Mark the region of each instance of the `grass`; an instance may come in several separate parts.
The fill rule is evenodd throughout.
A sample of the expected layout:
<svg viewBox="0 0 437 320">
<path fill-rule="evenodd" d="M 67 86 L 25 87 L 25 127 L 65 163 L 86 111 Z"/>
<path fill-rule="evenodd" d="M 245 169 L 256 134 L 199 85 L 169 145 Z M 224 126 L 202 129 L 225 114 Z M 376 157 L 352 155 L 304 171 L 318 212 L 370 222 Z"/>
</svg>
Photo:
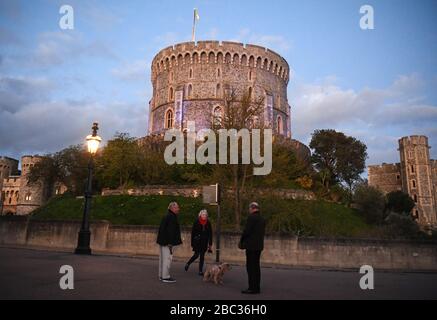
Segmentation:
<svg viewBox="0 0 437 320">
<path fill-rule="evenodd" d="M 263 215 L 267 220 L 267 232 L 272 233 L 296 234 L 302 236 L 331 237 L 365 237 L 374 233 L 374 227 L 368 225 L 360 215 L 354 210 L 341 205 L 320 200 L 315 201 L 293 200 L 267 198 L 259 200 Z M 93 197 L 91 209 L 91 220 L 106 220 L 116 225 L 148 225 L 155 226 L 159 224 L 163 216 L 167 211 L 168 202 L 177 201 L 181 207 L 180 223 L 184 226 L 191 226 L 199 211 L 204 208 L 208 209 L 213 224 L 216 216 L 216 208 L 202 204 L 201 198 L 191 198 L 167 196 L 134 196 L 122 195 L 120 196 L 97 196 Z M 45 205 L 34 211 L 33 217 L 40 219 L 67 220 L 81 220 L 84 207 L 84 199 L 64 195 L 52 199 Z M 229 206 L 223 205 L 222 216 L 223 230 L 232 230 L 232 210 Z M 248 214 L 243 214 L 243 224 Z"/>
</svg>

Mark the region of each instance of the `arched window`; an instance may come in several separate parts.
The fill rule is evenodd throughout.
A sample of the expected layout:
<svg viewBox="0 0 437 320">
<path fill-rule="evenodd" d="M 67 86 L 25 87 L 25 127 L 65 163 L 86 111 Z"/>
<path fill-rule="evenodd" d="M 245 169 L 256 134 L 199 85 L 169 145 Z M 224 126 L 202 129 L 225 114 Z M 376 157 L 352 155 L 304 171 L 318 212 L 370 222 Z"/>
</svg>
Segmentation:
<svg viewBox="0 0 437 320">
<path fill-rule="evenodd" d="M 226 53 L 225 58 L 225 63 L 231 63 L 232 58 L 230 53 Z"/>
<path fill-rule="evenodd" d="M 241 60 L 241 65 L 243 66 L 247 66 L 247 57 L 246 55 L 242 55 Z"/>
<path fill-rule="evenodd" d="M 192 94 L 192 86 L 190 83 L 187 88 L 187 97 L 190 98 L 191 98 Z"/>
<path fill-rule="evenodd" d="M 221 107 L 219 106 L 215 106 L 213 112 L 213 125 L 216 127 L 218 127 L 222 125 L 223 115 L 223 111 Z"/>
<path fill-rule="evenodd" d="M 249 73 L 248 78 L 250 82 L 252 79 L 252 71 L 249 71 Z"/>
<path fill-rule="evenodd" d="M 217 63 L 223 63 L 223 53 L 221 52 L 220 51 L 217 55 Z"/>
<path fill-rule="evenodd" d="M 277 128 L 278 134 L 281 134 L 282 136 L 283 132 L 283 123 L 282 118 L 283 117 L 279 116 L 277 118 Z"/>
<path fill-rule="evenodd" d="M 189 73 L 189 78 L 191 79 L 193 76 L 193 71 L 191 67 Z"/>
<path fill-rule="evenodd" d="M 29 193 L 25 196 L 25 200 L 27 201 L 31 201 L 32 200 L 32 196 L 31 193 Z"/>
<path fill-rule="evenodd" d="M 219 84 L 216 85 L 216 90 L 215 94 L 216 98 L 220 98 L 221 96 L 221 85 Z"/>
<path fill-rule="evenodd" d="M 174 120 L 174 116 L 173 111 L 172 109 L 168 109 L 165 115 L 165 128 L 167 129 L 171 129 L 173 128 Z"/>
</svg>

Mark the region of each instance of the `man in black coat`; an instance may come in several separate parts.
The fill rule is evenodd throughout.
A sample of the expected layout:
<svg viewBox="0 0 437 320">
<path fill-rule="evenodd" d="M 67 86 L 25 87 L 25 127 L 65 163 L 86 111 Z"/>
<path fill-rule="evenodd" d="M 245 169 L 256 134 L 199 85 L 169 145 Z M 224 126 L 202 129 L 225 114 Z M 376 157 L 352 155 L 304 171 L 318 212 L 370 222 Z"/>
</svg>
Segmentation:
<svg viewBox="0 0 437 320">
<path fill-rule="evenodd" d="M 173 283 L 177 281 L 170 276 L 170 269 L 174 251 L 174 247 L 178 245 L 182 244 L 180 226 L 178 220 L 178 215 L 180 210 L 179 205 L 175 202 L 171 202 L 168 207 L 168 212 L 166 216 L 162 219 L 159 229 L 157 238 L 157 242 L 160 247 L 159 272 L 159 278 L 162 282 L 169 283 Z"/>
<path fill-rule="evenodd" d="M 249 216 L 247 220 L 246 225 L 240 240 L 240 248 L 246 250 L 246 267 L 248 275 L 249 289 L 241 291 L 244 294 L 260 294 L 260 282 L 261 278 L 260 259 L 261 253 L 264 248 L 265 220 L 260 214 L 260 209 L 258 203 L 254 202 L 249 205 Z"/>
</svg>

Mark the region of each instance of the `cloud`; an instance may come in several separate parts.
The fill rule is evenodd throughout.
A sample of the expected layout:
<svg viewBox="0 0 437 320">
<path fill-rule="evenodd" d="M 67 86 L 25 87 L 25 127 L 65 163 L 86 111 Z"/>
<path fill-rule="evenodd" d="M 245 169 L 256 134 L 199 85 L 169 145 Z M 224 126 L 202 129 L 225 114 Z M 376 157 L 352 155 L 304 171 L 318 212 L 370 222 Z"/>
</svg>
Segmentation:
<svg viewBox="0 0 437 320">
<path fill-rule="evenodd" d="M 287 52 L 291 49 L 292 45 L 284 36 L 280 35 L 272 35 L 258 34 L 254 33 L 248 28 L 242 28 L 238 33 L 237 37 L 231 41 L 233 41 L 254 44 L 266 47 L 275 51 L 279 53 L 283 54 Z"/>
<path fill-rule="evenodd" d="M 437 143 L 437 131 L 434 127 L 437 122 L 437 105 L 425 103 L 420 91 L 424 82 L 420 76 L 416 74 L 398 76 L 391 85 L 383 89 L 366 88 L 359 91 L 339 87 L 332 79 L 312 84 L 299 84 L 290 92 L 289 97 L 292 108 L 292 129 L 294 137 L 306 143 L 310 141 L 312 132 L 316 129 L 335 129 L 358 138 L 367 144 L 370 158 L 368 163 L 398 161 L 397 146 L 397 140 L 403 136 L 418 134 L 424 134 L 430 138 L 430 143 Z"/>
<path fill-rule="evenodd" d="M 57 151 L 70 145 L 82 143 L 85 136 L 89 133 L 91 124 L 95 121 L 99 122 L 101 130 L 100 134 L 106 141 L 112 137 L 116 131 L 123 132 L 128 132 L 133 136 L 142 136 L 146 135 L 147 117 L 147 108 L 142 96 L 131 102 L 114 101 L 106 105 L 93 99 L 71 100 L 56 101 L 51 95 L 57 87 L 45 78 L 15 77 L 2 77 L 0 81 L 0 118 L 3 122 L 0 126 L 0 154 L 15 157 L 19 157 L 24 154 L 44 153 Z"/>
<path fill-rule="evenodd" d="M 123 63 L 120 67 L 112 69 L 111 72 L 113 76 L 120 79 L 126 81 L 130 81 L 147 80 L 150 78 L 146 76 L 150 74 L 150 62 L 143 60 L 138 60 L 131 62 L 127 63 Z"/>
<path fill-rule="evenodd" d="M 95 101 L 66 101 L 60 102 L 48 101 L 37 103 L 30 103 L 16 113 L 10 113 L 0 110 L 0 116 L 3 122 L 0 128 L 0 149 L 3 155 L 18 157 L 25 153 L 37 153 L 41 154 L 58 151 L 70 145 L 83 143 L 84 138 L 90 131 L 91 124 L 95 121 L 99 122 L 100 134 L 105 142 L 112 138 L 115 132 L 128 132 L 134 136 L 144 136 L 146 132 L 147 117 L 145 108 L 142 104 L 115 102 L 108 105 L 103 105 Z"/>
<path fill-rule="evenodd" d="M 112 51 L 107 45 L 99 41 L 85 42 L 79 32 L 72 33 L 56 31 L 57 32 L 46 32 L 39 35 L 37 46 L 33 53 L 31 60 L 35 66 L 44 67 L 55 66 L 71 62 L 85 56 L 90 57 L 95 57 L 111 59 L 118 59 Z"/>
<path fill-rule="evenodd" d="M 2 77 L 0 80 L 0 112 L 16 113 L 29 103 L 42 101 L 46 100 L 50 92 L 53 90 L 54 86 L 48 79 L 44 78 L 7 77 Z"/>
</svg>

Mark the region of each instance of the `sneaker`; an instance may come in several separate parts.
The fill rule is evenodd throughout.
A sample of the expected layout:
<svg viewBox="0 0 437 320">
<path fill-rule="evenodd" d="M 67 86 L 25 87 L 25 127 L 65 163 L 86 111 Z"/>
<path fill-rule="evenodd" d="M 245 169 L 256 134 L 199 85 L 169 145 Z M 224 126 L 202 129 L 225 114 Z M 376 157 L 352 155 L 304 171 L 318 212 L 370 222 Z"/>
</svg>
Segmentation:
<svg viewBox="0 0 437 320">
<path fill-rule="evenodd" d="M 186 264 L 184 268 L 186 272 L 187 270 L 188 272 L 189 267 L 189 264 Z"/>
<path fill-rule="evenodd" d="M 162 279 L 162 282 L 167 283 L 175 283 L 176 281 L 176 280 L 170 277 L 171 278 Z"/>
<path fill-rule="evenodd" d="M 204 272 L 200 271 L 199 271 L 198 275 L 200 276 L 204 276 Z"/>
</svg>

